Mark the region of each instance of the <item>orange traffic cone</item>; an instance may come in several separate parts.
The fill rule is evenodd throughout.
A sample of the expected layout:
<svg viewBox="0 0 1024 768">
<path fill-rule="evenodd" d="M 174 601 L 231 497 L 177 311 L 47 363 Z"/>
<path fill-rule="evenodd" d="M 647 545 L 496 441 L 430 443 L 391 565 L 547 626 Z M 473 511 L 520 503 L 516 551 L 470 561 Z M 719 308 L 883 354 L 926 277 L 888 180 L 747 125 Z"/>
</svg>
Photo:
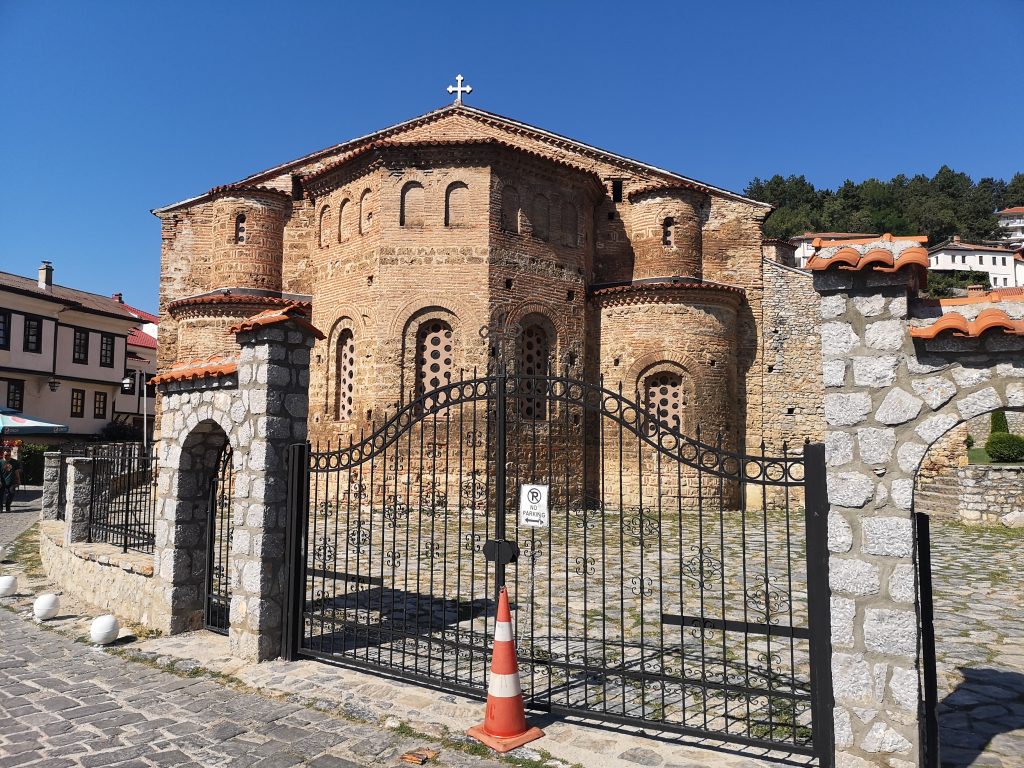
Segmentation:
<svg viewBox="0 0 1024 768">
<path fill-rule="evenodd" d="M 512 632 L 510 608 L 506 588 L 502 587 L 500 591 L 489 685 L 484 724 L 470 728 L 466 733 L 499 753 L 504 753 L 543 736 L 544 732 L 538 727 L 527 727 L 522 693 Z"/>
</svg>

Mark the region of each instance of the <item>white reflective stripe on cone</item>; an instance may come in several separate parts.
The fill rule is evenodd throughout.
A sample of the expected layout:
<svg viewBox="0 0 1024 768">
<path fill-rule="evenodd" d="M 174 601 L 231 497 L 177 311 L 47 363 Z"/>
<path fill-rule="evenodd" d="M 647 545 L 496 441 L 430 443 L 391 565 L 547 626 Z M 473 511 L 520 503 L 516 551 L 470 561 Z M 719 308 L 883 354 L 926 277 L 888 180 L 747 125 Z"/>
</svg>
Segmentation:
<svg viewBox="0 0 1024 768">
<path fill-rule="evenodd" d="M 521 694 L 521 687 L 519 673 L 509 674 L 503 674 L 491 673 L 491 676 L 488 689 L 488 695 L 500 698 L 509 698 L 517 696 Z"/>
<path fill-rule="evenodd" d="M 510 622 L 496 622 L 494 640 L 496 641 L 513 641 L 511 626 Z"/>
</svg>

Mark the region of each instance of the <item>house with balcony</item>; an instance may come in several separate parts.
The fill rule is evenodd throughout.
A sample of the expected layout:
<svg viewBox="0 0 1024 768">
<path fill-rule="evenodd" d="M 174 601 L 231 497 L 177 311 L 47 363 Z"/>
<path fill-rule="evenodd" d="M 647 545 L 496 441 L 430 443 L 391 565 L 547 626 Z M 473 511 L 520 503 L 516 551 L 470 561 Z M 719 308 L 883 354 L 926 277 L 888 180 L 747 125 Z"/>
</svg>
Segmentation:
<svg viewBox="0 0 1024 768">
<path fill-rule="evenodd" d="M 54 268 L 49 262 L 42 262 L 36 279 L 0 272 L 0 404 L 35 418 L 69 426 L 68 434 L 33 437 L 33 441 L 52 442 L 89 438 L 101 432 L 111 421 L 141 425 L 144 419 L 152 424 L 152 397 L 145 397 L 145 383 L 156 372 L 156 317 L 125 304 L 119 294 L 109 297 L 62 286 L 53 282 Z M 131 388 L 123 383 L 131 379 Z"/>
<path fill-rule="evenodd" d="M 1000 227 L 998 239 L 1008 247 L 1024 248 L 1024 206 L 1008 207 L 995 213 Z"/>
</svg>

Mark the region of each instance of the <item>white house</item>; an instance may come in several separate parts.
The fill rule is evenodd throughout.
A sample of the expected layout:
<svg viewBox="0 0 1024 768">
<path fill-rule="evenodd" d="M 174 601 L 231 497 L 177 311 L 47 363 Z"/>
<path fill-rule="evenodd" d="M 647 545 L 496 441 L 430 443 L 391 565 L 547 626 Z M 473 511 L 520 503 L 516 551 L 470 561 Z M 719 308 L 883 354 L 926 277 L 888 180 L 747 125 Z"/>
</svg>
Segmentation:
<svg viewBox="0 0 1024 768">
<path fill-rule="evenodd" d="M 1007 246 L 976 244 L 963 242 L 958 235 L 950 239 L 938 244 L 929 249 L 929 269 L 948 271 L 976 271 L 988 273 L 990 287 L 1017 287 L 1024 284 L 1024 261 L 1020 252 Z"/>
<path fill-rule="evenodd" d="M 999 239 L 1012 248 L 1024 246 L 1024 206 L 1017 206 L 998 211 L 996 215 L 1001 229 Z"/>
<path fill-rule="evenodd" d="M 0 272 L 0 404 L 34 417 L 69 426 L 69 434 L 50 437 L 49 442 L 86 437 L 100 432 L 110 421 L 133 421 L 142 417 L 141 395 L 122 395 L 122 380 L 136 371 L 144 371 L 147 379 L 155 374 L 155 317 L 132 308 L 115 299 L 54 284 L 53 266 L 43 261 L 36 279 Z M 152 414 L 152 399 L 147 399 L 148 413 Z"/>
</svg>

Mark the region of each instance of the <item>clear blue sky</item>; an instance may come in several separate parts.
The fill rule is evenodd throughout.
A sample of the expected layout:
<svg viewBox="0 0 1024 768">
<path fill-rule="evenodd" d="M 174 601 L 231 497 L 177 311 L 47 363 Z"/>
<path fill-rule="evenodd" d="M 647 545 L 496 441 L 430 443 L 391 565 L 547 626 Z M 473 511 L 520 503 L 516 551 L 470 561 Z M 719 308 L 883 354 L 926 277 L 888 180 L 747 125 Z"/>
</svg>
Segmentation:
<svg viewBox="0 0 1024 768">
<path fill-rule="evenodd" d="M 1021 32 L 1024 28 L 1024 0 L 733 0 L 729 2 L 530 2 L 526 0 L 480 3 L 175 0 L 171 2 L 0 0 L 0 270 L 34 276 L 41 258 L 54 261 L 57 282 L 105 294 L 123 290 L 128 301 L 147 309 L 157 306 L 160 223 L 148 210 L 448 103 L 444 88 L 461 71 L 475 90 L 466 102 L 727 188 L 741 190 L 753 175 L 804 174 L 817 186 L 898 174 L 933 173 L 944 163 L 973 176 L 1009 177 L 1024 166 Z"/>
</svg>

